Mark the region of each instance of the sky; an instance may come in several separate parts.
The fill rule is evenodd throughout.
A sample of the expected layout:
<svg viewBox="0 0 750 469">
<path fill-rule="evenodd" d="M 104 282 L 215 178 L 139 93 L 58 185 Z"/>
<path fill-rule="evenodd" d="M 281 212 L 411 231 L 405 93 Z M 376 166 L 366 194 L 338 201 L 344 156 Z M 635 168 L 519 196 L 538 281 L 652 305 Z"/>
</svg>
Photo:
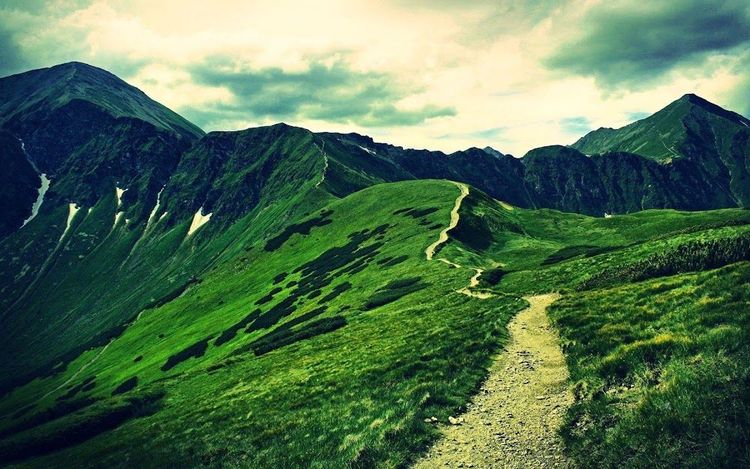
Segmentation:
<svg viewBox="0 0 750 469">
<path fill-rule="evenodd" d="M 619 127 L 656 111 L 686 93 L 694 93 L 727 108 L 750 116 L 750 2 L 746 0 L 607 0 L 519 0 L 467 1 L 435 0 L 197 1 L 0 0 L 0 76 L 77 60 L 109 70 L 208 131 L 241 129 L 284 121 L 316 131 L 360 132 L 381 141 L 408 147 L 450 151 L 487 145 L 519 157 L 532 148 L 552 144 L 569 144 L 597 127 Z"/>
</svg>

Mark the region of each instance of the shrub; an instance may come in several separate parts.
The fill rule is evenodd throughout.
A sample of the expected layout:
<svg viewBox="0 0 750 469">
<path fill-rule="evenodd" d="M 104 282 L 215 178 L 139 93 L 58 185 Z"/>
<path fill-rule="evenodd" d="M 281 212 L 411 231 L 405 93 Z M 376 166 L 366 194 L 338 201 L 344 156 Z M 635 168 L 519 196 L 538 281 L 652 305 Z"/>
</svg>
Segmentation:
<svg viewBox="0 0 750 469">
<path fill-rule="evenodd" d="M 8 436 L 61 418 L 67 415 L 94 404 L 98 400 L 90 397 L 87 397 L 74 400 L 68 400 L 56 403 L 51 407 L 30 416 L 29 418 L 18 423 L 0 430 L 0 438 L 4 438 Z"/>
<path fill-rule="evenodd" d="M 100 402 L 84 411 L 69 415 L 38 429 L 34 429 L 4 440 L 0 444 L 0 461 L 7 463 L 60 450 L 80 443 L 96 436 L 104 432 L 115 428 L 132 418 L 153 414 L 158 410 L 158 404 L 165 394 L 160 391 L 147 394 L 125 398 L 116 398 Z"/>
<path fill-rule="evenodd" d="M 131 391 L 137 386 L 138 380 L 137 376 L 133 376 L 127 380 L 122 383 L 112 391 L 111 395 L 113 396 Z"/>
<path fill-rule="evenodd" d="M 383 266 L 387 267 L 394 266 L 403 262 L 407 260 L 410 257 L 407 255 L 403 255 L 391 259 L 386 262 L 383 263 Z"/>
<path fill-rule="evenodd" d="M 214 342 L 214 346 L 219 346 L 231 340 L 235 337 L 239 330 L 245 328 L 257 318 L 261 313 L 261 309 L 255 309 L 238 322 L 222 332 L 219 336 Z"/>
<path fill-rule="evenodd" d="M 197 358 L 204 355 L 208 345 L 208 341 L 213 337 L 209 337 L 196 343 L 169 357 L 165 363 L 161 368 L 162 371 L 167 371 L 173 368 L 182 362 L 191 358 Z"/>
<path fill-rule="evenodd" d="M 481 284 L 485 286 L 493 286 L 497 285 L 501 281 L 503 277 L 507 272 L 501 268 L 492 268 L 484 271 L 479 279 Z"/>
<path fill-rule="evenodd" d="M 686 242 L 666 251 L 655 253 L 643 259 L 621 265 L 609 267 L 594 275 L 580 284 L 578 289 L 582 290 L 630 282 L 635 282 L 651 278 L 674 275 L 680 273 L 713 269 L 736 262 L 750 260 L 750 234 L 744 233 L 737 236 L 705 240 L 697 240 Z"/>
<path fill-rule="evenodd" d="M 436 212 L 439 208 L 431 207 L 429 208 L 424 208 L 420 209 L 414 208 L 406 208 L 397 210 L 392 213 L 395 215 L 400 215 L 409 216 L 416 219 L 420 218 L 432 213 Z"/>
<path fill-rule="evenodd" d="M 580 256 L 590 257 L 622 248 L 621 246 L 602 246 L 580 245 L 573 246 L 567 246 L 551 254 L 541 262 L 541 266 L 549 265 Z"/>
<path fill-rule="evenodd" d="M 374 293 L 372 297 L 364 304 L 363 309 L 368 310 L 396 301 L 406 295 L 420 290 L 426 288 L 429 284 L 422 283 L 420 277 L 414 277 L 392 281 L 379 290 Z"/>
<path fill-rule="evenodd" d="M 264 250 L 269 251 L 274 251 L 283 245 L 293 234 L 308 235 L 313 227 L 318 227 L 330 224 L 333 221 L 328 218 L 333 212 L 329 210 L 325 210 L 320 212 L 319 216 L 300 223 L 287 226 L 280 234 L 268 240 L 264 246 Z"/>
<path fill-rule="evenodd" d="M 352 287 L 352 284 L 348 282 L 342 282 L 333 288 L 331 292 L 319 299 L 318 303 L 323 304 L 327 303 L 333 300 L 339 296 L 339 295 L 348 290 Z"/>
<path fill-rule="evenodd" d="M 93 386 L 89 387 L 95 380 L 95 375 L 87 378 L 83 381 L 77 385 L 71 386 L 68 388 L 68 392 L 58 397 L 57 400 L 64 400 L 69 399 L 73 397 L 80 392 L 85 392 L 93 388 Z"/>
<path fill-rule="evenodd" d="M 310 323 L 302 329 L 298 331 L 293 331 L 286 328 L 281 328 L 266 335 L 251 344 L 252 349 L 256 356 L 259 356 L 287 345 L 341 328 L 347 323 L 343 316 L 332 316 L 334 317 L 324 318 Z"/>
</svg>

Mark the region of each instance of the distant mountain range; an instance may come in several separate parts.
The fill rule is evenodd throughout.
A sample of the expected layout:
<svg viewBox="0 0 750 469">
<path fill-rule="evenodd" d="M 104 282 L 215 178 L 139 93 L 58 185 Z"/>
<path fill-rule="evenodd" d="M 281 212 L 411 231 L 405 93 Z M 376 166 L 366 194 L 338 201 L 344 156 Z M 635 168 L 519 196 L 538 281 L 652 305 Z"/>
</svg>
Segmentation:
<svg viewBox="0 0 750 469">
<path fill-rule="evenodd" d="M 657 113 L 619 129 L 600 129 L 587 134 L 571 146 L 552 146 L 534 149 L 519 160 L 490 148 L 473 148 L 448 155 L 438 151 L 413 150 L 376 142 L 358 134 L 313 133 L 283 125 L 206 135 L 197 127 L 108 72 L 82 63 L 69 63 L 0 79 L 0 123 L 3 164 L 27 176 L 14 179 L 1 199 L 0 237 L 12 233 L 29 217 L 39 180 L 28 176 L 31 170 L 18 155 L 22 141 L 30 163 L 54 181 L 46 199 L 49 204 L 73 202 L 92 206 L 105 194 L 112 194 L 114 184 L 129 188 L 125 197 L 128 218 L 141 221 L 154 208 L 157 193 L 171 180 L 164 195 L 180 193 L 180 198 L 168 197 L 171 224 L 201 207 L 228 223 L 252 209 L 253 203 L 230 207 L 237 196 L 255 198 L 261 183 L 248 163 L 251 157 L 242 143 L 252 146 L 252 152 L 266 153 L 282 138 L 300 139 L 300 151 L 306 151 L 314 161 L 323 161 L 315 155 L 324 147 L 330 158 L 328 190 L 338 197 L 378 182 L 420 178 L 441 178 L 466 182 L 512 204 L 524 207 L 549 208 L 601 216 L 605 213 L 623 213 L 652 208 L 701 209 L 744 206 L 750 203 L 748 164 L 750 129 L 748 119 L 712 104 L 695 95 L 685 95 Z M 229 174 L 239 167 L 249 180 L 241 181 Z M 201 178 L 202 186 L 178 186 Z M 220 179 L 221 183 L 210 192 L 207 187 Z M 275 160 L 259 171 L 269 171 Z M 198 163 L 210 153 L 210 161 Z"/>
</svg>

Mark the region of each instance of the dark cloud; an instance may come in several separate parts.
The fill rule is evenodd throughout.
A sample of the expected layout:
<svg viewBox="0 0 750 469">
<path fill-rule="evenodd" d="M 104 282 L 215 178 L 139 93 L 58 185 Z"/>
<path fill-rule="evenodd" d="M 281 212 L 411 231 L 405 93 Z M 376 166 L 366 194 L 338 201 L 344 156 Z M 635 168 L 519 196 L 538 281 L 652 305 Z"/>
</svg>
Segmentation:
<svg viewBox="0 0 750 469">
<path fill-rule="evenodd" d="M 0 23 L 0 77 L 2 77 L 23 71 L 27 68 L 28 64 L 15 40 L 13 32 L 9 31 Z"/>
<path fill-rule="evenodd" d="M 750 52 L 746 52 L 740 59 L 734 69 L 733 72 L 743 77 L 728 97 L 728 102 L 722 103 L 726 107 L 741 114 L 746 117 L 750 117 Z"/>
<path fill-rule="evenodd" d="M 581 23 L 581 33 L 573 40 L 562 44 L 545 61 L 547 66 L 586 76 L 594 76 L 599 84 L 608 87 L 622 85 L 633 87 L 658 77 L 677 66 L 687 63 L 699 63 L 710 54 L 726 52 L 744 44 L 750 44 L 750 4 L 745 0 L 729 0 L 718 2 L 714 0 L 677 0 L 669 2 L 646 2 L 629 0 L 602 3 L 586 13 Z"/>
<path fill-rule="evenodd" d="M 374 72 L 355 72 L 340 60 L 328 66 L 314 60 L 307 70 L 296 72 L 289 72 L 276 68 L 237 71 L 231 61 L 224 59 L 215 59 L 189 69 L 196 83 L 207 85 L 225 87 L 233 93 L 235 105 L 218 105 L 205 111 L 187 110 L 186 114 L 191 115 L 197 124 L 209 128 L 216 120 L 259 118 L 282 120 L 317 119 L 340 123 L 352 123 L 360 125 L 380 127 L 417 125 L 430 118 L 455 115 L 454 108 L 427 104 L 417 109 L 405 110 L 397 108 L 394 103 L 418 90 L 399 85 L 390 75 Z"/>
<path fill-rule="evenodd" d="M 568 118 L 561 119 L 559 123 L 562 128 L 566 133 L 573 134 L 584 134 L 592 130 L 591 123 L 588 118 L 581 116 L 576 117 Z"/>
</svg>

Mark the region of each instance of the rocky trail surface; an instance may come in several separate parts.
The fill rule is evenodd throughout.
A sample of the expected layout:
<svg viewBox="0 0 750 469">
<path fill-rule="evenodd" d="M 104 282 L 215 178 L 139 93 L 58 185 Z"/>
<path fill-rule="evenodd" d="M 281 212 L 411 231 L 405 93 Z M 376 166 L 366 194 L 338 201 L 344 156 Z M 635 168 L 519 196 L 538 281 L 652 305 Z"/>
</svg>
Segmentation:
<svg viewBox="0 0 750 469">
<path fill-rule="evenodd" d="M 546 308 L 559 297 L 555 293 L 525 298 L 531 305 L 518 314 L 509 324 L 510 339 L 505 349 L 491 365 L 488 378 L 463 415 L 454 417 L 442 428 L 443 436 L 414 467 L 421 469 L 441 467 L 449 468 L 506 468 L 510 467 L 547 468 L 572 467 L 562 453 L 562 444 L 557 434 L 566 409 L 573 399 L 566 386 L 568 374 L 557 334 L 547 318 Z"/>
</svg>

